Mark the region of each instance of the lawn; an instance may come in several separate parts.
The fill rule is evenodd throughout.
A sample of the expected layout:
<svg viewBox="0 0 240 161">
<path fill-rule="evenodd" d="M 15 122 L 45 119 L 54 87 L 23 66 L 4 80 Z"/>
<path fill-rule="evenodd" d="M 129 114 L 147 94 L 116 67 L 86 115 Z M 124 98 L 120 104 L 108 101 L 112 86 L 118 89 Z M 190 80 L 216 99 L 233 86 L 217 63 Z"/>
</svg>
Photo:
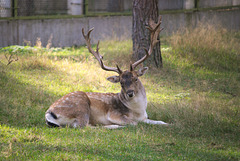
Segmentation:
<svg viewBox="0 0 240 161">
<path fill-rule="evenodd" d="M 190 29 L 177 33 L 170 37 L 162 37 L 162 43 L 163 69 L 151 67 L 146 75 L 140 78 L 146 89 L 148 101 L 148 107 L 147 111 L 150 119 L 160 120 L 173 124 L 169 127 L 140 123 L 136 126 L 129 126 L 119 129 L 111 130 L 100 127 L 94 128 L 87 127 L 82 129 L 64 128 L 48 128 L 45 123 L 44 114 L 51 104 L 62 96 L 73 91 L 98 92 L 120 92 L 120 85 L 109 82 L 105 79 L 115 73 L 103 71 L 99 66 L 96 60 L 90 55 L 85 47 L 71 48 L 52 48 L 21 46 L 12 46 L 0 49 L 0 160 L 202 160 L 217 160 L 240 160 L 240 38 L 240 33 L 229 33 L 223 29 L 216 29 L 207 25 L 194 29 Z M 115 66 L 116 62 L 121 68 L 128 69 L 132 51 L 132 41 L 128 40 L 123 41 L 113 40 L 100 43 L 100 51 L 104 56 L 104 62 L 110 66 Z M 6 66 L 10 54 L 12 60 L 19 59 Z"/>
</svg>

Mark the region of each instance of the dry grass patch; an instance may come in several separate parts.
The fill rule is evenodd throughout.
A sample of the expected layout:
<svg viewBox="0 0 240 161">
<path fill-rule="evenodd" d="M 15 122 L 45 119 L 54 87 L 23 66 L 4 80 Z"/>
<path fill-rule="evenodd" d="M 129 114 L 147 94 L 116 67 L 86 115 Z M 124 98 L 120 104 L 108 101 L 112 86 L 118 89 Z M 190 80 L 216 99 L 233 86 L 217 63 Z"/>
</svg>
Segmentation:
<svg viewBox="0 0 240 161">
<path fill-rule="evenodd" d="M 207 24 L 200 24 L 195 28 L 189 28 L 181 30 L 177 32 L 171 37 L 170 42 L 171 45 L 176 54 L 189 60 L 193 62 L 197 66 L 206 67 L 212 69 L 220 70 L 239 71 L 240 69 L 240 41 L 238 37 L 238 33 L 230 33 L 226 29 L 220 28 L 216 28 L 215 26 Z"/>
</svg>

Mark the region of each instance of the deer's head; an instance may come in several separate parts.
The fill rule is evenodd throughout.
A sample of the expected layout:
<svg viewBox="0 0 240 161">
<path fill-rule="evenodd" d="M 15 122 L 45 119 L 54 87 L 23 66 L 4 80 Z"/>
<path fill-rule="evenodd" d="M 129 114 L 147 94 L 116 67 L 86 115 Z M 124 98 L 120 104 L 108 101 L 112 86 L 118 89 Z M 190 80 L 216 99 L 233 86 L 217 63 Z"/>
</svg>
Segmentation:
<svg viewBox="0 0 240 161">
<path fill-rule="evenodd" d="M 122 89 L 121 93 L 123 93 L 125 97 L 129 99 L 134 97 L 139 91 L 140 90 L 144 90 L 143 86 L 138 78 L 139 77 L 145 74 L 148 69 L 148 67 L 144 67 L 139 69 L 140 70 L 135 70 L 135 69 L 138 65 L 142 63 L 149 57 L 153 50 L 153 49 L 157 42 L 159 42 L 158 37 L 159 33 L 161 32 L 162 28 L 160 28 L 161 21 L 161 17 L 160 16 L 157 23 L 156 23 L 152 20 L 150 18 L 148 26 L 145 28 L 149 29 L 151 35 L 150 42 L 150 46 L 148 50 L 144 48 L 146 52 L 145 56 L 139 60 L 131 64 L 130 65 L 130 70 L 122 71 L 118 66 L 116 67 L 109 67 L 104 65 L 102 59 L 104 58 L 100 55 L 99 50 L 99 40 L 97 46 L 96 51 L 94 51 L 91 47 L 90 38 L 90 34 L 93 30 L 93 28 L 89 30 L 87 34 L 85 36 L 84 31 L 84 29 L 82 29 L 82 33 L 85 39 L 87 47 L 90 53 L 92 53 L 98 61 L 102 69 L 108 71 L 112 71 L 118 73 L 118 75 L 109 77 L 107 78 L 110 82 L 114 83 L 118 83 L 120 82 Z"/>
<path fill-rule="evenodd" d="M 119 75 L 115 76 L 108 77 L 107 80 L 108 80 L 113 83 L 118 83 L 120 82 L 122 90 L 121 92 L 126 96 L 124 97 L 129 99 L 132 98 L 142 89 L 142 85 L 140 80 L 137 78 L 143 75 L 147 72 L 148 68 L 149 67 L 143 67 L 137 71 L 133 70 L 127 70 L 123 72 L 120 69 L 119 71 Z"/>
</svg>

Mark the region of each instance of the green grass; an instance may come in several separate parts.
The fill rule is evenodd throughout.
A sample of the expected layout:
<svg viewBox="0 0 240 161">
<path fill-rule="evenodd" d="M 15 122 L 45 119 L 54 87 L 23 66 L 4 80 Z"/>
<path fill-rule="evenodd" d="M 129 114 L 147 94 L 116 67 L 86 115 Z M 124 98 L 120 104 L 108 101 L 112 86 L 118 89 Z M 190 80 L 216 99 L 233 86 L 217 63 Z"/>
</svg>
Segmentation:
<svg viewBox="0 0 240 161">
<path fill-rule="evenodd" d="M 51 104 L 62 96 L 72 91 L 115 92 L 120 92 L 120 85 L 108 82 L 105 78 L 115 73 L 103 71 L 85 47 L 63 49 L 13 46 L 0 49 L 0 125 L 0 160 L 209 160 L 240 160 L 240 94 L 239 53 L 239 33 L 228 33 L 223 30 L 214 30 L 219 41 L 214 39 L 215 46 L 221 46 L 223 41 L 226 45 L 220 49 L 205 45 L 193 34 L 200 33 L 207 36 L 204 29 L 191 33 L 176 34 L 169 38 L 165 38 L 167 43 L 162 46 L 162 53 L 164 64 L 164 69 L 151 68 L 146 75 L 141 78 L 147 92 L 148 102 L 148 107 L 147 111 L 151 119 L 160 120 L 173 124 L 169 128 L 156 125 L 148 125 L 141 123 L 136 126 L 129 126 L 123 129 L 109 130 L 101 127 L 80 129 L 64 128 L 49 128 L 45 125 L 44 114 Z M 113 41 L 101 42 L 100 51 L 104 56 L 105 63 L 111 66 L 118 64 L 126 70 L 129 66 L 129 60 L 131 56 L 132 42 L 128 41 Z M 18 61 L 14 62 L 7 66 L 7 61 L 4 55 L 8 56 L 11 54 L 18 56 Z M 206 57 L 202 59 L 198 59 L 203 51 Z M 189 39 L 198 46 L 192 47 Z M 212 40 L 208 40 L 209 44 L 213 44 Z M 222 55 L 216 58 L 216 54 Z M 206 39 L 210 39 L 211 35 Z"/>
</svg>

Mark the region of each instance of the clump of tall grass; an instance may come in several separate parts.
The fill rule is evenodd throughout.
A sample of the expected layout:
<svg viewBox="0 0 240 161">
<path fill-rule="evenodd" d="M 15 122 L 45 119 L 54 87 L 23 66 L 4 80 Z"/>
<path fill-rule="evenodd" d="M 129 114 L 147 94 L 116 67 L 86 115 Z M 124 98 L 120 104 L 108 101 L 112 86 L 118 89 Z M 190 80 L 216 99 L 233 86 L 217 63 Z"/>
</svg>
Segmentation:
<svg viewBox="0 0 240 161">
<path fill-rule="evenodd" d="M 238 36 L 236 36 L 240 33 L 232 33 L 223 28 L 207 24 L 200 24 L 195 28 L 188 28 L 182 29 L 177 32 L 173 35 L 169 41 L 173 49 L 174 53 L 183 58 L 190 60 L 197 66 L 203 66 L 209 69 L 220 70 L 227 70 L 240 71 L 240 40 Z"/>
</svg>

